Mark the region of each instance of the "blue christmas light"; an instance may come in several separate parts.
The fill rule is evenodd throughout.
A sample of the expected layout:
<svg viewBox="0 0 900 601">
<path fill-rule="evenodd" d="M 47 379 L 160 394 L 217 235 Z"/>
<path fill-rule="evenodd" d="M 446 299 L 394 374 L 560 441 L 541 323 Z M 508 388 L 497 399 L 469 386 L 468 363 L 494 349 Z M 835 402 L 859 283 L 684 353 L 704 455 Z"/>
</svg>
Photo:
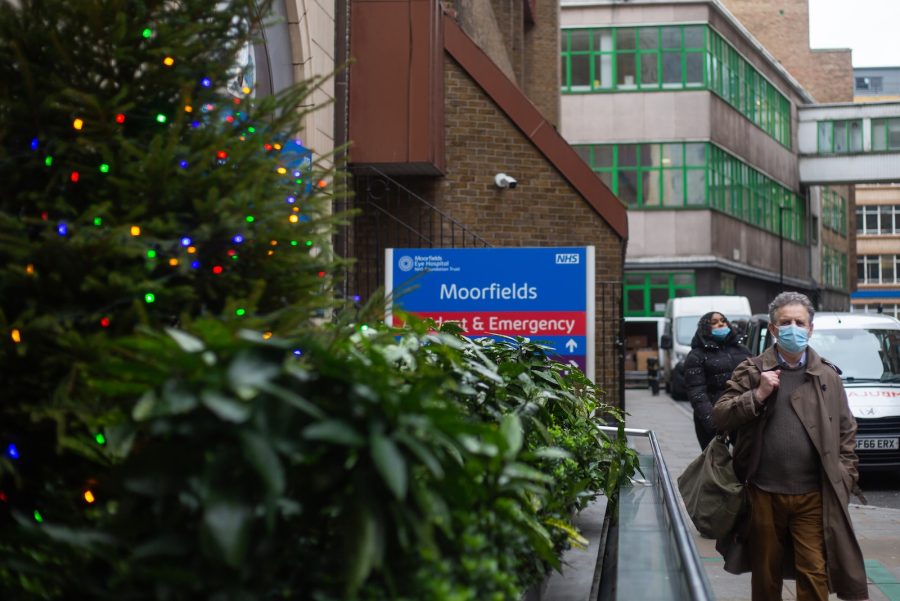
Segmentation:
<svg viewBox="0 0 900 601">
<path fill-rule="evenodd" d="M 15 444 L 11 443 L 8 445 L 7 452 L 8 456 L 13 459 L 19 459 L 19 453 L 17 448 Z"/>
<path fill-rule="evenodd" d="M 31 144 L 30 145 L 32 150 L 37 150 L 39 146 L 39 141 L 37 137 L 36 137 L 31 140 Z"/>
<path fill-rule="evenodd" d="M 198 269 L 201 267 L 201 263 L 198 261 L 194 261 L 191 263 L 191 267 L 194 269 Z"/>
<path fill-rule="evenodd" d="M 196 129 L 200 127 L 200 122 L 195 120 L 190 123 L 191 127 Z"/>
<path fill-rule="evenodd" d="M 301 349 L 298 348 L 293 350 L 293 355 L 298 356 L 302 356 L 303 353 Z"/>
<path fill-rule="evenodd" d="M 191 246 L 193 240 L 189 237 L 184 237 L 180 239 L 180 243 L 183 247 L 187 247 Z"/>
<path fill-rule="evenodd" d="M 188 166 L 189 165 L 187 161 L 185 160 L 181 160 L 179 163 L 179 165 L 182 169 L 186 169 Z"/>
<path fill-rule="evenodd" d="M 67 236 L 68 234 L 68 227 L 66 223 L 62 222 L 60 223 L 59 223 L 57 227 L 57 231 L 58 235 L 63 236 Z"/>
<path fill-rule="evenodd" d="M 232 238 L 233 243 L 236 244 L 240 244 L 244 241 L 244 237 L 242 235 L 238 234 Z"/>
<path fill-rule="evenodd" d="M 201 81 L 201 85 L 206 88 L 210 88 L 212 83 L 210 78 L 206 77 L 204 77 Z"/>
<path fill-rule="evenodd" d="M 296 203 L 296 197 L 294 196 L 289 196 L 285 199 L 288 204 L 292 204 Z"/>
</svg>

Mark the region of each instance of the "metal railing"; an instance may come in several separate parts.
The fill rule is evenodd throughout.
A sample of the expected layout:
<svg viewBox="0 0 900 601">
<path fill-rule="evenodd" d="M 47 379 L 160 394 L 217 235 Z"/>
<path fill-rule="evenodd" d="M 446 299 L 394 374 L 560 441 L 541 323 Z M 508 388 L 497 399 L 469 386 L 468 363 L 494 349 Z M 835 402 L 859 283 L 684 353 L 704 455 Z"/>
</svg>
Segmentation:
<svg viewBox="0 0 900 601">
<path fill-rule="evenodd" d="M 641 464 L 647 480 L 636 480 L 635 484 L 651 491 L 648 499 L 642 494 L 629 495 L 627 489 L 621 488 L 615 510 L 619 513 L 613 517 L 617 526 L 619 541 L 618 548 L 606 552 L 617 552 L 626 541 L 626 548 L 639 548 L 642 554 L 658 552 L 665 556 L 656 579 L 663 591 L 657 590 L 654 599 L 670 598 L 674 601 L 714 601 L 714 596 L 688 525 L 681 511 L 679 501 L 655 433 L 650 430 L 624 428 L 626 436 L 647 438 L 650 448 L 650 457 L 643 456 Z M 623 540 L 630 533 L 629 524 L 622 521 L 639 512 L 626 512 L 628 503 L 660 505 L 664 513 L 657 516 L 659 532 L 667 535 L 673 554 L 668 556 L 663 549 L 651 549 L 637 540 Z M 617 599 L 640 598 L 640 593 L 652 585 L 654 574 L 645 568 L 641 569 L 640 582 L 623 579 L 621 563 L 613 562 L 614 569 L 608 574 L 604 571 L 600 578 L 601 586 L 597 597 L 598 601 L 611 601 Z M 632 530 L 636 535 L 643 535 L 652 530 L 645 522 Z M 613 435 L 617 434 L 617 428 L 601 426 L 600 430 Z M 602 586 L 602 581 L 609 578 L 615 579 L 611 583 L 607 580 L 606 585 Z M 646 519 L 646 511 L 640 514 Z"/>
<path fill-rule="evenodd" d="M 408 177 L 401 183 L 375 167 L 367 166 L 353 169 L 354 207 L 358 212 L 352 227 L 352 239 L 348 241 L 352 248 L 352 255 L 358 258 L 350 278 L 356 293 L 367 298 L 384 283 L 384 249 L 389 248 L 436 248 L 491 247 L 486 240 L 422 197 L 434 195 L 439 181 L 428 177 Z"/>
</svg>

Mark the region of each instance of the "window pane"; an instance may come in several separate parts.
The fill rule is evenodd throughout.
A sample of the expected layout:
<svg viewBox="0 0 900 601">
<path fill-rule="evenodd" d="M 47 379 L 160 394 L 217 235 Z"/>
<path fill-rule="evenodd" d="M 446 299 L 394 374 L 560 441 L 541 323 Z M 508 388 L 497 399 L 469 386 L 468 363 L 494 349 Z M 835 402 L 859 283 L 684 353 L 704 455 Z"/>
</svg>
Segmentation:
<svg viewBox="0 0 900 601">
<path fill-rule="evenodd" d="M 892 255 L 883 255 L 880 257 L 881 269 L 881 276 L 882 278 L 881 283 L 894 283 L 894 263 Z"/>
<path fill-rule="evenodd" d="M 617 82 L 618 86 L 624 88 L 631 87 L 635 87 L 635 54 L 618 54 L 616 58 L 617 62 Z"/>
<path fill-rule="evenodd" d="M 612 37 L 612 32 L 608 30 L 603 30 L 599 31 L 595 31 L 595 35 L 593 49 L 595 51 L 600 50 L 606 52 L 610 52 L 613 50 Z"/>
<path fill-rule="evenodd" d="M 633 144 L 622 144 L 618 146 L 618 167 L 637 167 L 637 145 Z"/>
<path fill-rule="evenodd" d="M 669 296 L 668 288 L 650 288 L 650 298 L 651 310 L 655 312 L 660 312 L 665 310 L 665 306 Z"/>
<path fill-rule="evenodd" d="M 705 205 L 705 170 L 692 169 L 687 171 L 687 190 L 686 201 L 688 205 Z"/>
<path fill-rule="evenodd" d="M 620 171 L 618 174 L 618 196 L 620 200 L 631 206 L 636 205 L 637 199 L 637 171 Z"/>
<path fill-rule="evenodd" d="M 677 273 L 672 276 L 673 284 L 677 286 L 693 286 L 694 282 L 693 275 L 688 273 Z"/>
<path fill-rule="evenodd" d="M 846 122 L 833 122 L 834 140 L 834 152 L 839 153 L 847 152 L 847 127 Z"/>
<path fill-rule="evenodd" d="M 892 215 L 893 211 L 893 207 L 889 205 L 879 207 L 881 215 L 880 232 L 882 234 L 892 234 L 892 226 L 893 220 Z"/>
<path fill-rule="evenodd" d="M 591 32 L 588 30 L 572 30 L 570 33 L 570 51 L 590 51 L 590 46 Z"/>
<path fill-rule="evenodd" d="M 573 146 L 577 154 L 589 165 L 591 165 L 590 152 L 590 146 Z"/>
<path fill-rule="evenodd" d="M 667 169 L 663 171 L 663 204 L 666 206 L 684 206 L 684 194 L 683 171 L 680 169 Z"/>
<path fill-rule="evenodd" d="M 658 64 L 658 53 L 653 53 L 649 54 L 641 54 L 641 85 L 658 85 L 659 81 Z"/>
<path fill-rule="evenodd" d="M 650 170 L 644 170 L 640 171 L 642 188 L 643 206 L 652 206 L 656 207 L 661 205 L 660 192 L 660 185 L 659 180 L 660 174 L 659 170 L 652 169 Z"/>
<path fill-rule="evenodd" d="M 598 54 L 594 56 L 594 88 L 612 88 L 612 83 L 613 71 L 612 66 L 613 54 Z"/>
<path fill-rule="evenodd" d="M 686 83 L 694 83 L 698 84 L 703 82 L 703 55 L 700 53 L 687 53 L 685 58 L 686 62 Z"/>
<path fill-rule="evenodd" d="M 631 50 L 635 49 L 635 29 L 619 29 L 617 32 L 617 50 Z"/>
<path fill-rule="evenodd" d="M 852 152 L 861 152 L 863 147 L 862 140 L 862 121 L 850 121 L 849 150 Z"/>
<path fill-rule="evenodd" d="M 663 76 L 662 80 L 664 84 L 680 84 L 682 80 L 681 73 L 681 52 L 664 52 L 662 60 Z"/>
<path fill-rule="evenodd" d="M 832 133 L 831 122 L 818 122 L 818 150 L 821 152 L 831 152 L 832 148 Z"/>
<path fill-rule="evenodd" d="M 882 119 L 872 119 L 872 150 L 886 150 L 886 120 Z"/>
<path fill-rule="evenodd" d="M 681 27 L 664 27 L 662 30 L 662 40 L 663 48 L 677 49 L 681 48 Z"/>
<path fill-rule="evenodd" d="M 684 46 L 687 48 L 705 48 L 705 26 L 684 26 Z"/>
<path fill-rule="evenodd" d="M 639 30 L 639 45 L 642 50 L 650 50 L 658 48 L 658 29 L 654 27 L 649 27 L 647 28 L 643 28 Z"/>
<path fill-rule="evenodd" d="M 857 233 L 863 233 L 864 231 L 863 211 L 861 207 L 856 207 L 856 215 Z"/>
<path fill-rule="evenodd" d="M 613 153 L 614 147 L 607 145 L 598 145 L 594 147 L 594 166 L 602 168 L 613 168 Z"/>
<path fill-rule="evenodd" d="M 642 154 L 642 167 L 652 166 L 657 167 L 662 166 L 661 145 L 659 144 L 644 144 Z"/>
<path fill-rule="evenodd" d="M 897 211 L 897 207 L 894 207 L 895 210 L 894 215 L 894 231 L 891 233 L 900 233 L 900 211 Z"/>
<path fill-rule="evenodd" d="M 649 278 L 649 284 L 652 286 L 661 286 L 668 287 L 669 283 L 669 275 L 664 273 L 662 274 L 650 274 Z"/>
<path fill-rule="evenodd" d="M 859 258 L 857 262 L 857 281 L 860 283 L 865 283 L 865 264 L 863 258 Z"/>
<path fill-rule="evenodd" d="M 867 283 L 880 283 L 879 276 L 879 267 L 877 257 L 866 257 L 866 267 Z"/>
<path fill-rule="evenodd" d="M 900 119 L 889 119 L 887 122 L 887 145 L 888 149 L 900 149 Z"/>
<path fill-rule="evenodd" d="M 625 274 L 625 285 L 635 285 L 644 286 L 645 278 L 644 274 Z"/>
<path fill-rule="evenodd" d="M 662 165 L 665 167 L 674 167 L 681 166 L 683 163 L 682 157 L 683 145 L 678 143 L 674 144 L 662 144 Z"/>
<path fill-rule="evenodd" d="M 646 313 L 647 311 L 644 302 L 644 289 L 628 289 L 626 292 L 626 302 L 627 304 L 626 311 L 630 313 Z"/>
<path fill-rule="evenodd" d="M 878 218 L 877 207 L 867 207 L 864 209 L 866 212 L 865 223 L 866 233 L 871 234 L 878 234 Z"/>
<path fill-rule="evenodd" d="M 689 143 L 684 145 L 685 151 L 686 164 L 692 166 L 705 166 L 706 162 L 706 144 L 702 143 Z"/>
<path fill-rule="evenodd" d="M 571 86 L 578 86 L 589 87 L 591 82 L 590 77 L 590 68 L 589 55 L 586 54 L 582 55 L 575 55 L 571 56 Z"/>
</svg>

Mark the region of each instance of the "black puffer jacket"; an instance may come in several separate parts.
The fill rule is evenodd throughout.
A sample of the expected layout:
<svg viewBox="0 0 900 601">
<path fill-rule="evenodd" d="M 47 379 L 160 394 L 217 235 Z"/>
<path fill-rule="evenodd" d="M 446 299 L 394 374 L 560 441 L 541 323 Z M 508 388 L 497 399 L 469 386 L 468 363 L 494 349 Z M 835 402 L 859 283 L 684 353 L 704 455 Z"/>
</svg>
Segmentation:
<svg viewBox="0 0 900 601">
<path fill-rule="evenodd" d="M 701 317 L 691 344 L 692 348 L 684 363 L 684 374 L 687 397 L 693 408 L 696 433 L 702 449 L 715 437 L 716 430 L 712 418 L 712 407 L 723 393 L 735 367 L 751 355 L 749 350 L 737 341 L 739 335 L 733 330 L 721 343 L 712 338 L 709 321 L 714 311 Z"/>
</svg>

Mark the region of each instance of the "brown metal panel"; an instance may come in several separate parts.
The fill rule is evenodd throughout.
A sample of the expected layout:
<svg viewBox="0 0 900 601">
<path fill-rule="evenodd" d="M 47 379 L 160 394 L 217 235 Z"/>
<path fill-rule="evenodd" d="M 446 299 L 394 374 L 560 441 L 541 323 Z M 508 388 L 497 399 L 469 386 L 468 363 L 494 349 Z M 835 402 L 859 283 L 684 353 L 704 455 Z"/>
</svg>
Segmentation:
<svg viewBox="0 0 900 601">
<path fill-rule="evenodd" d="M 439 4 L 430 0 L 353 0 L 351 6 L 351 62 L 349 80 L 350 161 L 355 164 L 373 164 L 389 171 L 399 169 L 405 172 L 440 173 L 443 168 L 443 45 L 440 33 Z"/>
</svg>

